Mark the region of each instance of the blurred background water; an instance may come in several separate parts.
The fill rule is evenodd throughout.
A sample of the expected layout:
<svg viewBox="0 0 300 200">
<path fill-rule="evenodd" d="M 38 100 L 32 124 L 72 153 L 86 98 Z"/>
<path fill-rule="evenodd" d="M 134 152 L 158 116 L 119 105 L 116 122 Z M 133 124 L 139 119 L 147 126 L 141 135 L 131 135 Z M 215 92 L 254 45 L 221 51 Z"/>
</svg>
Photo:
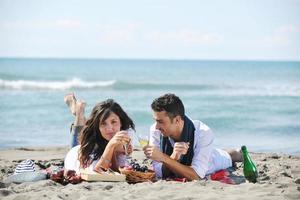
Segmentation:
<svg viewBox="0 0 300 200">
<path fill-rule="evenodd" d="M 78 59 L 24 59 L 0 58 L 0 149 L 29 146 L 47 146 L 70 145 L 69 127 L 72 122 L 73 118 L 63 100 L 64 95 L 69 92 L 74 91 L 78 99 L 84 99 L 87 103 L 86 115 L 88 116 L 92 108 L 97 102 L 110 98 L 115 99 L 133 119 L 136 125 L 137 135 L 146 136 L 153 121 L 150 105 L 153 99 L 165 93 L 175 93 L 182 99 L 185 105 L 187 115 L 193 119 L 199 119 L 205 123 L 213 130 L 216 137 L 215 143 L 217 147 L 226 148 L 230 147 L 238 148 L 242 145 L 247 145 L 250 151 L 287 153 L 300 154 L 300 62 L 236 61 L 165 60 L 140 60 Z"/>
</svg>

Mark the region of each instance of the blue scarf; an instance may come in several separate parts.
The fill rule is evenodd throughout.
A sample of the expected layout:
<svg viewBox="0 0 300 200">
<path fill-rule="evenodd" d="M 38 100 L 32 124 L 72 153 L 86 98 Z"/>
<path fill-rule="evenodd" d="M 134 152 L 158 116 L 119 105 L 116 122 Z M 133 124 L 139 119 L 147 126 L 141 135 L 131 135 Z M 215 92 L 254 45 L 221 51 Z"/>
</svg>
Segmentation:
<svg viewBox="0 0 300 200">
<path fill-rule="evenodd" d="M 183 130 L 181 134 L 180 142 L 189 142 L 189 148 L 186 155 L 182 156 L 179 161 L 182 164 L 189 166 L 191 166 L 192 161 L 194 154 L 193 148 L 194 144 L 194 136 L 195 128 L 193 123 L 188 117 L 184 116 L 184 125 Z M 164 153 L 170 156 L 172 154 L 173 150 L 173 148 L 170 142 L 168 137 L 163 137 L 161 134 L 160 138 L 160 142 L 161 142 L 160 146 L 160 150 Z"/>
</svg>

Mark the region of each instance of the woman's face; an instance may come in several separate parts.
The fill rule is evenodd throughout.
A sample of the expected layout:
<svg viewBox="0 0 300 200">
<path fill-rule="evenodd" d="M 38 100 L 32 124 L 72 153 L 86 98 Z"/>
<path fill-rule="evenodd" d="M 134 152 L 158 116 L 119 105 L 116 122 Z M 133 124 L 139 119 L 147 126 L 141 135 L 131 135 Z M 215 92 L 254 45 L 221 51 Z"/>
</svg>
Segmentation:
<svg viewBox="0 0 300 200">
<path fill-rule="evenodd" d="M 119 131 L 121 130 L 121 122 L 119 116 L 117 115 L 113 112 L 111 112 L 107 119 L 99 123 L 99 129 L 103 138 L 104 138 L 108 141 Z"/>
</svg>

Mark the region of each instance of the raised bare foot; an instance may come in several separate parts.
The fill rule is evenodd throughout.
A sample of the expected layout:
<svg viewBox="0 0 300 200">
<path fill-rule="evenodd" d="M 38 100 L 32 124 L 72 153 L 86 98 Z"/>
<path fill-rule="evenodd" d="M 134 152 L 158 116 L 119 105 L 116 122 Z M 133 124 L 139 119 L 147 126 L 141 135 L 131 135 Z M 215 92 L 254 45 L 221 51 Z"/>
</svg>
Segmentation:
<svg viewBox="0 0 300 200">
<path fill-rule="evenodd" d="M 75 120 L 74 125 L 81 126 L 83 126 L 85 123 L 85 118 L 84 114 L 85 110 L 86 102 L 81 100 L 79 100 L 76 102 L 75 109 L 75 116 L 76 116 Z"/>
<path fill-rule="evenodd" d="M 74 93 L 68 93 L 70 94 L 66 94 L 64 98 L 64 102 L 67 104 L 70 109 L 70 110 L 73 115 L 76 115 L 76 101 L 77 103 Z"/>
<path fill-rule="evenodd" d="M 75 110 L 76 116 L 78 114 L 79 115 L 84 114 L 84 110 L 86 105 L 86 102 L 82 100 L 78 100 L 75 106 Z"/>
</svg>

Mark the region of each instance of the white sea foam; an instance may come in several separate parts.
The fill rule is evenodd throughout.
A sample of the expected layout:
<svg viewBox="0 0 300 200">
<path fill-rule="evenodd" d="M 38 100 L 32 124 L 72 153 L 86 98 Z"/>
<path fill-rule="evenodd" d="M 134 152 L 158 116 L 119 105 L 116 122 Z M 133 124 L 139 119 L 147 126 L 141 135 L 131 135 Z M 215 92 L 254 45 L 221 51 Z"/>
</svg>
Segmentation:
<svg viewBox="0 0 300 200">
<path fill-rule="evenodd" d="M 299 86 L 287 85 L 280 85 L 282 86 L 274 85 L 269 85 L 265 86 L 251 86 L 253 87 L 245 86 L 241 86 L 231 87 L 227 89 L 219 90 L 217 94 L 217 95 L 228 96 L 285 96 L 296 97 L 300 97 L 300 88 Z M 214 91 L 211 92 L 215 93 Z"/>
<path fill-rule="evenodd" d="M 72 78 L 74 79 L 63 81 L 44 81 L 22 80 L 6 80 L 0 79 L 0 88 L 18 90 L 40 90 L 44 89 L 49 90 L 65 90 L 74 88 L 81 89 L 88 89 L 106 87 L 113 86 L 115 82 L 114 80 L 106 81 L 92 81 L 88 82 L 77 78 Z"/>
<path fill-rule="evenodd" d="M 224 84 L 220 85 L 216 84 L 196 84 L 174 83 L 145 82 L 132 82 L 111 80 L 107 81 L 85 81 L 81 79 L 77 78 L 72 78 L 74 79 L 63 81 L 56 81 L 22 80 L 6 80 L 0 79 L 0 89 L 21 90 L 57 90 L 80 89 L 111 88 L 118 90 L 156 90 L 161 89 L 170 90 L 174 90 L 195 91 L 200 92 L 205 95 L 230 96 L 283 96 L 300 97 L 300 85 L 246 85 L 248 84 L 242 85 Z"/>
</svg>

